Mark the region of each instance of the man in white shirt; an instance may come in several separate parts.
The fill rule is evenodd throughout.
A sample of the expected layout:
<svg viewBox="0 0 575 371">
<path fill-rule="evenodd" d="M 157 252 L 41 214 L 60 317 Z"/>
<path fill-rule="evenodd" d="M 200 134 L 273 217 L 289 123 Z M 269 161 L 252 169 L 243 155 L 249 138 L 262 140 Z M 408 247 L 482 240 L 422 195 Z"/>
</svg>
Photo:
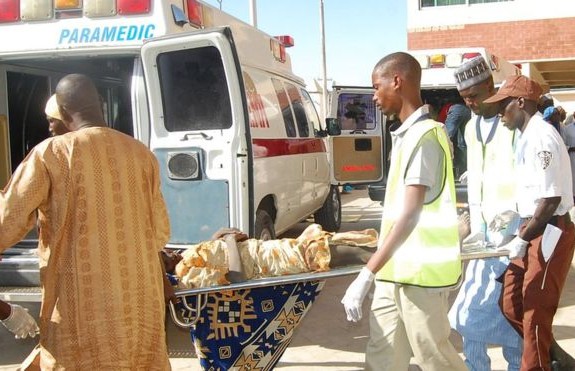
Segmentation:
<svg viewBox="0 0 575 371">
<path fill-rule="evenodd" d="M 502 121 L 509 130 L 520 130 L 515 149 L 515 167 L 517 179 L 517 208 L 523 222 L 517 237 L 500 248 L 509 251 L 511 262 L 503 277 L 503 288 L 501 308 L 505 316 L 523 338 L 522 370 L 551 370 L 550 346 L 553 340 L 552 329 L 553 318 L 558 306 L 560 296 L 574 255 L 575 228 L 568 213 L 573 204 L 572 180 L 568 155 L 560 134 L 537 114 L 537 102 L 542 92 L 540 85 L 525 76 L 512 76 L 507 79 L 496 94 L 484 103 L 499 103 L 499 112 Z M 547 237 L 556 233 L 558 240 Z"/>
<path fill-rule="evenodd" d="M 471 234 L 463 243 L 485 242 L 494 245 L 498 245 L 499 232 L 493 231 L 487 228 L 497 215 L 509 210 L 516 211 L 516 204 L 514 195 L 515 183 L 513 164 L 513 150 L 514 132 L 507 130 L 500 121 L 497 104 L 485 104 L 484 100 L 494 95 L 496 91 L 490 67 L 481 55 L 463 63 L 456 71 L 455 75 L 458 91 L 466 104 L 474 114 L 465 127 L 465 141 L 467 145 L 467 184 Z M 496 280 L 506 269 L 509 262 L 508 257 L 493 257 L 484 259 L 474 259 L 467 264 L 464 281 L 449 313 L 450 325 L 462 335 L 466 366 L 473 371 L 491 371 L 491 362 L 487 350 L 489 344 L 501 345 L 504 359 L 508 362 L 507 371 L 519 371 L 522 354 L 522 339 L 511 327 L 499 308 L 499 300 L 501 292 L 501 283 Z"/>
</svg>

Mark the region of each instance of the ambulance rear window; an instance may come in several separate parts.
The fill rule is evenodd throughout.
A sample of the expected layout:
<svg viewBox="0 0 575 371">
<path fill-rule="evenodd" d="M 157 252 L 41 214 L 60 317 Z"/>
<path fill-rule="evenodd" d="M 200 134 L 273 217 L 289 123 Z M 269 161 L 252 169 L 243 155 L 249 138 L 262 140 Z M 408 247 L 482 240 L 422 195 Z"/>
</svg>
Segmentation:
<svg viewBox="0 0 575 371">
<path fill-rule="evenodd" d="M 376 108 L 371 94 L 359 93 L 341 93 L 338 98 L 338 105 L 337 116 L 342 124 L 342 128 L 353 130 L 373 130 L 375 127 Z"/>
<path fill-rule="evenodd" d="M 221 56 L 217 48 L 209 46 L 160 54 L 157 59 L 162 96 L 164 119 L 166 130 L 171 131 L 215 130 L 231 128 L 232 123 L 231 108 L 226 76 Z"/>
</svg>

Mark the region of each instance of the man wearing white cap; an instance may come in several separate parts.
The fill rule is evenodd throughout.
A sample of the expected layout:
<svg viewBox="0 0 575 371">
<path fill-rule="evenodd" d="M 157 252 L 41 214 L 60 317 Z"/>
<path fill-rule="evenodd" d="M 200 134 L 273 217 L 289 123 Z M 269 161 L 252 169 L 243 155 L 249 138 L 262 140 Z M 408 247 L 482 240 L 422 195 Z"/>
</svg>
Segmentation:
<svg viewBox="0 0 575 371">
<path fill-rule="evenodd" d="M 500 123 L 497 104 L 485 104 L 484 100 L 495 94 L 494 81 L 489 67 L 481 55 L 462 64 L 454 74 L 460 95 L 474 114 L 466 126 L 465 133 L 465 140 L 467 144 L 468 182 L 468 198 L 470 213 L 470 225 L 471 233 L 463 243 L 489 243 L 495 245 L 500 243 L 501 235 L 487 228 L 495 216 L 507 210 L 515 211 L 513 164 L 513 148 L 514 132 L 508 130 Z M 451 326 L 459 332 L 463 339 L 463 350 L 468 368 L 474 371 L 491 371 L 490 359 L 487 352 L 488 343 L 502 346 L 503 355 L 508 363 L 508 371 L 519 370 L 522 352 L 522 339 L 513 329 L 503 315 L 498 304 L 501 291 L 501 284 L 495 280 L 502 275 L 510 261 L 507 257 L 496 257 L 484 259 L 471 260 L 467 266 L 464 281 L 449 314 Z"/>
<path fill-rule="evenodd" d="M 49 99 L 46 104 L 45 111 L 49 125 L 49 130 L 51 135 L 54 136 L 61 135 L 69 132 L 69 129 L 64 125 L 58 106 L 56 99 L 56 95 L 54 93 Z"/>
</svg>

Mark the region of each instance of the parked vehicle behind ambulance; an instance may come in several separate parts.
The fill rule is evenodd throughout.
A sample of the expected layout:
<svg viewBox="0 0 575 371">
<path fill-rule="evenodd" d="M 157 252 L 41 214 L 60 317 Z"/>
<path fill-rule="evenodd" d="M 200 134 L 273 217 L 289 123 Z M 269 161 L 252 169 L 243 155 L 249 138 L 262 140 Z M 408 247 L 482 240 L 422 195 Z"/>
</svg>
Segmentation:
<svg viewBox="0 0 575 371">
<path fill-rule="evenodd" d="M 294 75 L 285 48 L 293 44 L 291 37 L 272 37 L 201 1 L 99 0 L 41 2 L 34 0 L 4 0 L 0 14 L 0 139 L 0 182 L 2 187 L 32 147 L 49 136 L 43 107 L 60 79 L 68 73 L 85 73 L 94 80 L 101 94 L 104 112 L 110 126 L 133 136 L 147 145 L 157 156 L 160 166 L 162 189 L 169 212 L 171 227 L 169 246 L 176 247 L 209 239 L 220 227 L 237 227 L 255 237 L 269 239 L 311 216 L 327 230 L 337 231 L 341 222 L 341 206 L 337 184 L 330 180 L 329 142 L 316 134 L 322 132 L 319 118 L 302 79 Z M 33 252 L 38 240 L 34 229 L 26 239 L 4 253 L 0 266 L 0 285 L 37 285 L 38 279 Z"/>
<path fill-rule="evenodd" d="M 333 166 L 332 182 L 340 184 L 367 184 L 380 181 L 385 183 L 389 160 L 385 153 L 389 152 L 390 142 L 390 137 L 388 132 L 384 130 L 385 119 L 381 112 L 377 109 L 373 100 L 374 89 L 370 87 L 334 85 L 328 95 L 327 123 L 331 135 L 329 138 L 331 159 Z"/>
</svg>

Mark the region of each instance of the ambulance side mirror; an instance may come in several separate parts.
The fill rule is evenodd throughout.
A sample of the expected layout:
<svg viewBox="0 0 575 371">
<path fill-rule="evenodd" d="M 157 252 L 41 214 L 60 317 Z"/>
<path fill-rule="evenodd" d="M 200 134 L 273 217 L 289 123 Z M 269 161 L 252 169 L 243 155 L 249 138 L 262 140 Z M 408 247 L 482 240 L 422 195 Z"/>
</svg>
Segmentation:
<svg viewBox="0 0 575 371">
<path fill-rule="evenodd" d="M 334 136 L 341 135 L 341 127 L 339 119 L 335 118 L 326 118 L 326 124 L 327 132 L 330 136 Z"/>
</svg>

